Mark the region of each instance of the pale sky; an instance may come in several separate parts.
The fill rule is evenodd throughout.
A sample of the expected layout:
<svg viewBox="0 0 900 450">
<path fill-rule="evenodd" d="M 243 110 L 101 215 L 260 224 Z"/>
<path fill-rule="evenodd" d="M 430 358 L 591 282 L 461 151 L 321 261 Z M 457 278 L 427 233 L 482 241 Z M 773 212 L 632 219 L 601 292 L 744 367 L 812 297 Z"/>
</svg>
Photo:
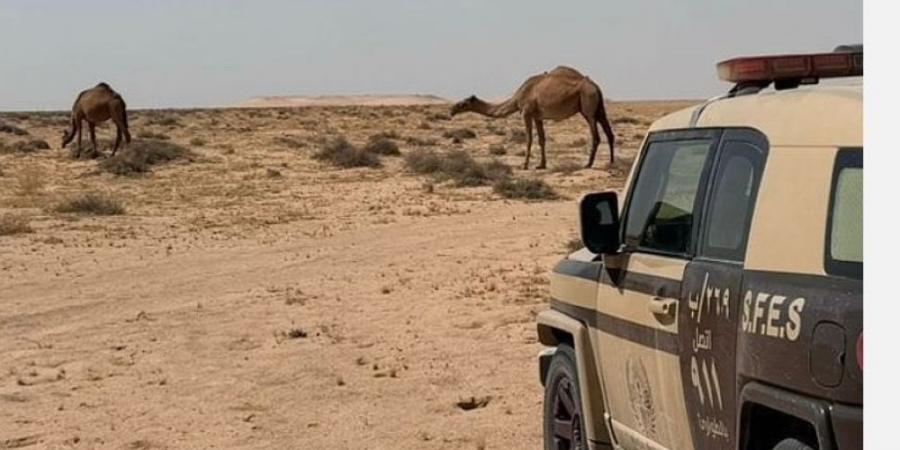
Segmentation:
<svg viewBox="0 0 900 450">
<path fill-rule="evenodd" d="M 124 96 L 130 108 L 226 106 L 259 95 L 396 94 L 428 93 L 452 99 L 472 94 L 493 98 L 511 94 L 526 77 L 563 64 L 573 66 L 596 80 L 610 100 L 704 98 L 726 91 L 729 86 L 716 79 L 715 62 L 737 55 L 827 51 L 842 43 L 862 43 L 862 2 L 849 0 L 627 0 L 605 1 L 497 0 L 254 0 L 0 0 L 0 110 L 68 110 L 78 92 L 105 80 Z"/>
</svg>

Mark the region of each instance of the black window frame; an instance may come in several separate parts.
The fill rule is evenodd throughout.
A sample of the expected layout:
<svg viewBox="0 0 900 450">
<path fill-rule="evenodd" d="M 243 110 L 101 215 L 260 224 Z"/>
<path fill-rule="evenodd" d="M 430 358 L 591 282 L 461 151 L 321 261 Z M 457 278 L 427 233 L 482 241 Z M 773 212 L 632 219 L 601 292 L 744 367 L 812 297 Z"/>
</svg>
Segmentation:
<svg viewBox="0 0 900 450">
<path fill-rule="evenodd" d="M 626 231 L 630 208 L 636 185 L 639 181 L 648 150 L 652 144 L 660 142 L 694 141 L 705 139 L 710 139 L 710 152 L 704 165 L 698 185 L 698 190 L 694 202 L 693 213 L 695 217 L 691 232 L 691 240 L 686 252 L 672 252 L 639 246 L 630 246 L 623 244 L 623 252 L 634 253 L 643 253 L 689 260 L 693 258 L 696 254 L 701 229 L 704 206 L 709 188 L 709 182 L 713 164 L 717 158 L 724 128 L 687 128 L 653 132 L 648 135 L 641 150 L 641 155 L 634 173 L 622 211 L 620 229 L 620 242 L 626 243 Z"/>
<path fill-rule="evenodd" d="M 862 280 L 863 276 L 863 262 L 853 262 L 834 259 L 831 253 L 833 216 L 839 178 L 842 169 L 849 168 L 863 168 L 863 152 L 861 147 L 840 147 L 835 156 L 830 191 L 830 196 L 828 205 L 824 254 L 824 263 L 826 274 Z"/>
<path fill-rule="evenodd" d="M 742 265 L 745 261 L 747 247 L 760 186 L 767 164 L 769 152 L 769 143 L 765 134 L 756 129 L 748 127 L 730 127 L 723 130 L 723 134 L 718 144 L 714 162 L 700 220 L 700 233 L 696 258 L 701 260 L 734 263 Z M 714 194 L 718 188 L 717 175 L 722 168 L 722 159 L 725 146 L 732 142 L 736 142 L 748 144 L 759 149 L 762 155 L 755 176 L 754 191 L 750 200 L 750 212 L 746 220 L 745 228 L 742 246 L 730 255 L 706 253 L 711 219 L 710 215 Z"/>
</svg>

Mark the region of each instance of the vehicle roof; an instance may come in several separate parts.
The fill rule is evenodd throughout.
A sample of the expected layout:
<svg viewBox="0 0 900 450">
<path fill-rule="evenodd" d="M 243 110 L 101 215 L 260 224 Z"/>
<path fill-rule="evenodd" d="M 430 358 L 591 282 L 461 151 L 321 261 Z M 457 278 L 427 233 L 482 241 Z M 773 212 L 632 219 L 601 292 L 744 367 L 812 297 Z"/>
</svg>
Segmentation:
<svg viewBox="0 0 900 450">
<path fill-rule="evenodd" d="M 770 146 L 798 146 L 861 147 L 863 143 L 863 87 L 862 76 L 832 80 L 825 80 L 820 84 L 782 90 L 766 89 L 757 93 L 716 100 L 706 104 L 695 126 L 700 127 L 751 127 L 759 130 L 767 136 Z M 651 124 L 650 131 L 690 128 L 694 111 L 704 105 L 697 105 L 670 114 Z"/>
</svg>

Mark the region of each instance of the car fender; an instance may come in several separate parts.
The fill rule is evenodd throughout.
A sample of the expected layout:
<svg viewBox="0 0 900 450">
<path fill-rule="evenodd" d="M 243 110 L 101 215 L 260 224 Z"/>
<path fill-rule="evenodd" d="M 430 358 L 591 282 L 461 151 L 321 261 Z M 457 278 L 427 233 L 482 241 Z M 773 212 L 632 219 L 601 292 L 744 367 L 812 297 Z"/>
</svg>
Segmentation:
<svg viewBox="0 0 900 450">
<path fill-rule="evenodd" d="M 555 347 L 564 342 L 568 335 L 576 355 L 576 365 L 586 430 L 586 435 L 589 440 L 610 443 L 610 438 L 606 424 L 605 404 L 590 341 L 589 328 L 584 323 L 553 309 L 540 312 L 536 318 L 539 342 L 547 347 Z M 546 371 L 549 366 L 549 361 L 555 352 L 555 348 L 542 351 L 541 358 L 540 376 L 542 384 L 546 377 Z"/>
</svg>

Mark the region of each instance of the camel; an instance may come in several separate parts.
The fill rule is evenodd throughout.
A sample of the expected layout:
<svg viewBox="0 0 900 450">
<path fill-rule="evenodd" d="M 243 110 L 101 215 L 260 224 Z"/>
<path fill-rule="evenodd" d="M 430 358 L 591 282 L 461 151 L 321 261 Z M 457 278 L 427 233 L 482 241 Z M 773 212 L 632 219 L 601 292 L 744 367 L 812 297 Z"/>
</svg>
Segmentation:
<svg viewBox="0 0 900 450">
<path fill-rule="evenodd" d="M 597 123 L 601 125 L 608 140 L 610 152 L 610 165 L 614 164 L 614 146 L 615 138 L 606 115 L 602 93 L 597 84 L 573 68 L 560 66 L 548 72 L 533 76 L 527 79 L 510 99 L 498 104 L 491 104 L 480 99 L 473 95 L 453 105 L 451 112 L 451 116 L 466 112 L 472 112 L 495 118 L 503 118 L 521 110 L 525 125 L 527 138 L 527 147 L 523 169 L 528 170 L 532 145 L 532 129 L 536 127 L 542 160 L 536 169 L 546 169 L 544 120 L 562 121 L 580 112 L 587 122 L 592 138 L 589 159 L 586 168 L 592 167 L 600 140 Z"/>
<path fill-rule="evenodd" d="M 73 140 L 77 131 L 78 141 L 78 148 L 76 157 L 80 157 L 82 144 L 82 122 L 87 120 L 92 146 L 96 153 L 97 147 L 95 132 L 95 127 L 102 122 L 112 119 L 117 128 L 117 135 L 112 154 L 114 156 L 119 147 L 123 134 L 126 144 L 131 143 L 131 136 L 129 130 L 125 103 L 122 97 L 107 84 L 101 81 L 96 87 L 80 92 L 74 104 L 72 110 L 70 128 L 64 131 L 62 142 L 63 149 Z"/>
</svg>

